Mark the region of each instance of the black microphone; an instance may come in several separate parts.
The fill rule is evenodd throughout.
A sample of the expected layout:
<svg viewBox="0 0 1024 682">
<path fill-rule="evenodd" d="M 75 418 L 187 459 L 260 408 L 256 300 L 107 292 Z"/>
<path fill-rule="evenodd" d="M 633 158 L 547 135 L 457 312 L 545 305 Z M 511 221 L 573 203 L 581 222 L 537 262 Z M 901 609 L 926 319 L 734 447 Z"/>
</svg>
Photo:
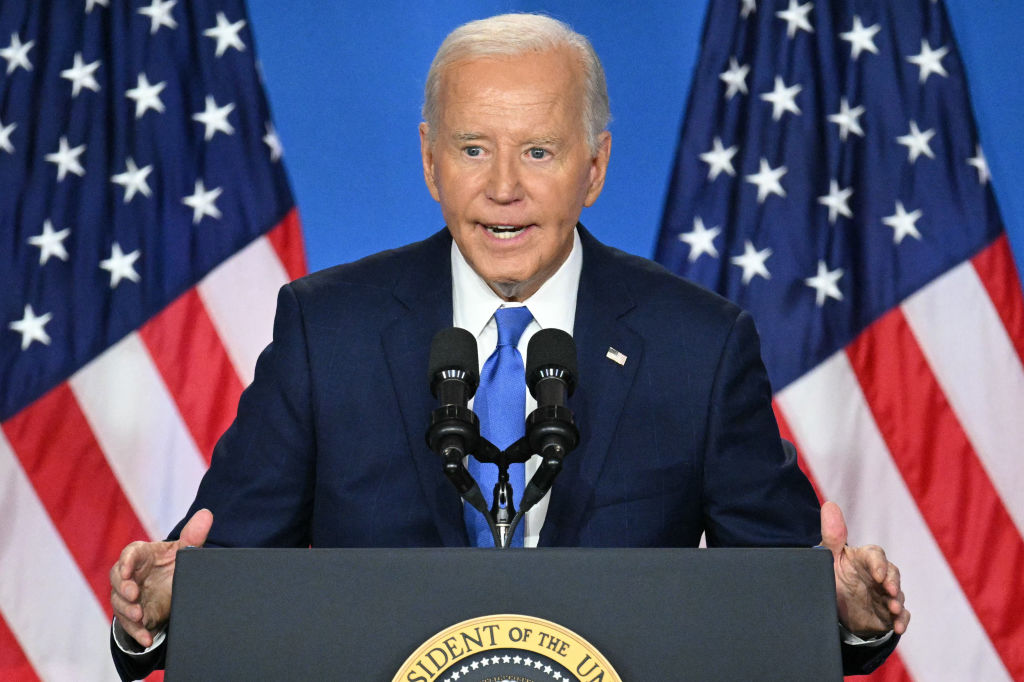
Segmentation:
<svg viewBox="0 0 1024 682">
<path fill-rule="evenodd" d="M 432 394 L 444 405 L 458 405 L 465 407 L 474 394 L 479 382 L 479 369 L 476 339 L 469 331 L 458 327 L 452 327 L 439 331 L 432 340 L 428 370 L 428 377 Z"/>
<path fill-rule="evenodd" d="M 537 332 L 528 343 L 526 374 L 527 384 L 538 405 L 527 419 L 527 436 L 532 452 L 542 455 L 543 461 L 524 491 L 520 511 L 524 513 L 543 497 L 551 487 L 562 466 L 562 458 L 579 443 L 579 433 L 574 423 L 572 412 L 566 406 L 567 399 L 572 395 L 577 383 L 577 367 L 576 348 L 572 336 L 559 329 L 549 328 Z"/>
<path fill-rule="evenodd" d="M 475 450 L 479 440 L 479 420 L 467 406 L 479 383 L 479 364 L 475 337 L 464 329 L 452 327 L 439 331 L 432 340 L 428 369 L 428 375 L 431 391 L 441 404 L 432 414 L 426 437 L 429 447 L 443 459 L 445 473 L 466 502 L 486 515 L 488 506 L 477 484 L 463 464 L 464 457 Z"/>
</svg>

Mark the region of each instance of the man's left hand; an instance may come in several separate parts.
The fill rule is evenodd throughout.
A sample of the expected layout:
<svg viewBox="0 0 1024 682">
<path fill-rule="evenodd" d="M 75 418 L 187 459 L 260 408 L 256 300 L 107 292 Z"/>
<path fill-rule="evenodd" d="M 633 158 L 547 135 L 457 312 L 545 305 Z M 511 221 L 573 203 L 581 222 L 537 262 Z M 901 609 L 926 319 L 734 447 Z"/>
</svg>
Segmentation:
<svg viewBox="0 0 1024 682">
<path fill-rule="evenodd" d="M 875 545 L 852 547 L 847 545 L 847 527 L 840 507 L 832 502 L 826 502 L 821 508 L 821 522 L 822 544 L 833 552 L 839 621 L 851 632 L 859 636 L 868 638 L 882 635 L 891 630 L 900 635 L 906 631 L 911 613 L 904 607 L 905 597 L 901 587 L 899 569 L 887 559 L 883 549 Z"/>
</svg>

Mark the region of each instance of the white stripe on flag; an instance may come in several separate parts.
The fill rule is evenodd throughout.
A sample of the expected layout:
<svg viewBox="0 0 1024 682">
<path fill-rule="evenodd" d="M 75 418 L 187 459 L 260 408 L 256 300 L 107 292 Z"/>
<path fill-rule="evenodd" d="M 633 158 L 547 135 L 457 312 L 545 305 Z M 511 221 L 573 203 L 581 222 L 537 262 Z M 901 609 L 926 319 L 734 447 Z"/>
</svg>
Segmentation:
<svg viewBox="0 0 1024 682">
<path fill-rule="evenodd" d="M 1024 368 L 993 304 L 970 261 L 951 270 L 902 303 L 903 312 L 936 378 L 1020 533 L 1024 535 L 1024 458 L 1020 452 L 1024 440 L 1024 415 L 1020 415 L 1020 406 L 1024 404 Z"/>
<path fill-rule="evenodd" d="M 216 268 L 199 283 L 198 291 L 244 387 L 251 383 L 257 358 L 271 339 L 278 289 L 289 281 L 286 271 L 275 251 L 265 236 L 256 240 Z"/>
<path fill-rule="evenodd" d="M 0 611 L 38 675 L 45 680 L 89 680 L 116 679 L 108 648 L 109 621 L 49 517 L 5 436 L 0 432 L 0 538 L 0 562 L 3 578 L 0 582 Z"/>
<path fill-rule="evenodd" d="M 985 680 L 989 682 L 1011 679 L 932 536 L 900 474 L 878 430 L 845 352 L 840 351 L 777 394 L 776 399 L 823 494 L 840 504 L 850 525 L 850 544 L 881 544 L 900 569 L 913 621 L 897 650 L 915 680 Z"/>
<path fill-rule="evenodd" d="M 76 373 L 68 382 L 125 494 L 151 539 L 162 539 L 180 519 L 192 502 L 206 466 L 159 373 L 137 333 L 133 332 Z"/>
</svg>

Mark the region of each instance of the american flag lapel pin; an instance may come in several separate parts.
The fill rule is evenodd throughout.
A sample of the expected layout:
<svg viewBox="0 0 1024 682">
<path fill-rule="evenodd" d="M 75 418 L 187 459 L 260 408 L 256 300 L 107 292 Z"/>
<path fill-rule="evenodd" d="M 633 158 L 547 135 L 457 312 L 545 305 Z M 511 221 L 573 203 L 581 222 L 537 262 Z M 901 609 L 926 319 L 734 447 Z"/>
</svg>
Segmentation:
<svg viewBox="0 0 1024 682">
<path fill-rule="evenodd" d="M 627 356 L 613 347 L 609 347 L 606 356 L 607 358 L 621 366 L 624 366 L 627 359 Z"/>
</svg>

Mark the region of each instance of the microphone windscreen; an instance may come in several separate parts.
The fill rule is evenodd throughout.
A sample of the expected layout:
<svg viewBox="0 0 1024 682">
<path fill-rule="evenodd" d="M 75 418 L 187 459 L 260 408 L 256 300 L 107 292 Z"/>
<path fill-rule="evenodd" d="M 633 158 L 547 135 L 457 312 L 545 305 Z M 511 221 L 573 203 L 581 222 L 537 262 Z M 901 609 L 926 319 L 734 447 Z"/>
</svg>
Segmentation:
<svg viewBox="0 0 1024 682">
<path fill-rule="evenodd" d="M 539 331 L 531 337 L 527 350 L 526 375 L 528 384 L 532 394 L 536 383 L 541 377 L 542 371 L 555 368 L 565 373 L 564 379 L 570 392 L 575 385 L 577 376 L 577 356 L 575 343 L 571 335 L 564 331 L 556 328 L 547 328 Z"/>
<path fill-rule="evenodd" d="M 460 370 L 466 373 L 465 381 L 475 390 L 479 382 L 479 364 L 476 339 L 470 331 L 457 327 L 451 327 L 439 331 L 434 337 L 431 345 L 428 369 L 428 381 L 433 385 L 438 374 L 447 370 Z"/>
</svg>

